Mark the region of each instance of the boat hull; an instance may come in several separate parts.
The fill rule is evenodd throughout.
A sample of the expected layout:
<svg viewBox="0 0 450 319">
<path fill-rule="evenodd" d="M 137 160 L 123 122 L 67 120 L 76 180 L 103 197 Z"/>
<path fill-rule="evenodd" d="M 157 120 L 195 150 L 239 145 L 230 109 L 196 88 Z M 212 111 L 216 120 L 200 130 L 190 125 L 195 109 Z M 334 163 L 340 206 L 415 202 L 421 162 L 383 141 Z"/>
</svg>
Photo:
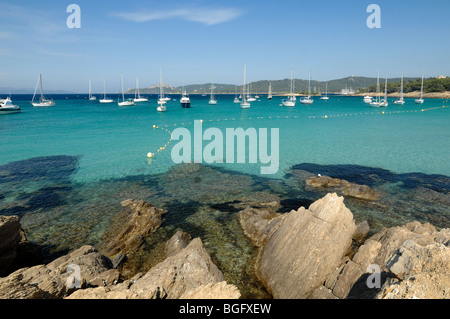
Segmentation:
<svg viewBox="0 0 450 319">
<path fill-rule="evenodd" d="M 134 106 L 135 104 L 134 102 L 126 101 L 124 102 L 118 102 L 118 106 Z"/>
<path fill-rule="evenodd" d="M 313 100 L 305 99 L 300 100 L 300 103 L 303 104 L 309 105 L 313 104 Z"/>
<path fill-rule="evenodd" d="M 37 103 L 33 103 L 31 104 L 35 107 L 50 107 L 55 105 L 55 102 L 51 101 L 53 102 L 47 102 Z"/>
<path fill-rule="evenodd" d="M 113 101 L 115 100 L 106 99 L 103 99 L 99 100 L 99 103 L 106 104 L 115 102 Z"/>
<path fill-rule="evenodd" d="M 148 99 L 144 98 L 137 98 L 132 100 L 135 102 L 148 102 Z"/>
<path fill-rule="evenodd" d="M 16 113 L 20 113 L 21 111 L 21 109 L 19 108 L 6 108 L 0 107 L 0 115 L 12 114 Z"/>
<path fill-rule="evenodd" d="M 208 103 L 211 105 L 216 105 L 217 103 L 217 101 L 215 100 L 210 100 Z"/>
<path fill-rule="evenodd" d="M 283 106 L 288 107 L 295 107 L 295 102 L 293 101 L 283 101 L 282 104 Z"/>
<path fill-rule="evenodd" d="M 242 103 L 240 104 L 241 108 L 245 109 L 250 108 L 250 103 Z"/>
<path fill-rule="evenodd" d="M 190 108 L 191 107 L 191 103 L 189 102 L 181 102 L 182 109 L 183 108 Z"/>
</svg>

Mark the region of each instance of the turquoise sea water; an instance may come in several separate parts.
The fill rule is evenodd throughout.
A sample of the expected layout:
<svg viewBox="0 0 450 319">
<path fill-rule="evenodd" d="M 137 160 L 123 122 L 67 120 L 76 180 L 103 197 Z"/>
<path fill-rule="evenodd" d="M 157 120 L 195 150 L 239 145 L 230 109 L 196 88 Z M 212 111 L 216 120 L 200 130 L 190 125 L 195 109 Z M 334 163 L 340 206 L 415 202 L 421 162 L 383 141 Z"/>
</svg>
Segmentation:
<svg viewBox="0 0 450 319">
<path fill-rule="evenodd" d="M 191 96 L 192 109 L 182 109 L 178 101 L 169 101 L 167 113 L 156 113 L 156 97 L 151 98 L 149 103 L 142 103 L 132 107 L 118 107 L 116 103 L 104 105 L 72 96 L 67 100 L 63 97 L 52 108 L 33 108 L 27 101 L 21 101 L 19 96 L 13 101 L 22 107 L 23 113 L 0 117 L 0 131 L 2 135 L 0 142 L 0 165 L 39 156 L 66 155 L 81 156 L 77 173 L 72 176 L 73 180 L 86 182 L 114 177 L 165 172 L 173 163 L 170 156 L 171 144 L 159 153 L 149 165 L 146 154 L 156 151 L 170 140 L 170 133 L 160 129 L 153 129 L 153 125 L 172 131 L 177 127 L 185 127 L 193 131 L 193 120 L 203 120 L 203 128 L 216 127 L 225 132 L 225 128 L 280 128 L 280 167 L 277 177 L 283 176 L 286 170 L 292 165 L 305 162 L 321 164 L 356 164 L 387 169 L 398 173 L 415 172 L 450 175 L 450 129 L 450 110 L 441 106 L 450 104 L 444 100 L 427 100 L 423 106 L 417 106 L 411 98 L 403 107 L 392 104 L 386 109 L 371 108 L 358 97 L 331 97 L 329 101 L 316 100 L 312 107 L 299 104 L 294 108 L 280 107 L 281 97 L 268 101 L 264 96 L 247 111 L 232 102 L 234 96 L 219 96 L 219 104 L 215 106 L 207 105 L 208 97 Z M 222 164 L 228 168 L 247 173 L 258 174 L 260 165 L 247 164 Z M 421 113 L 420 109 L 438 108 Z"/>
<path fill-rule="evenodd" d="M 200 237 L 213 260 L 224 273 L 226 280 L 237 285 L 245 297 L 269 297 L 253 274 L 252 262 L 257 250 L 242 232 L 236 213 L 243 208 L 263 202 L 278 201 L 280 213 L 308 205 L 326 194 L 327 190 L 313 190 L 305 186 L 305 179 L 313 174 L 323 174 L 370 186 L 380 194 L 380 199 L 371 203 L 346 197 L 345 203 L 352 211 L 357 222 L 367 220 L 374 233 L 383 227 L 403 224 L 413 220 L 429 222 L 438 227 L 450 227 L 450 103 L 446 100 L 426 100 L 424 105 L 417 105 L 409 98 L 404 106 L 395 106 L 392 99 L 388 108 L 371 108 L 358 97 L 331 96 L 329 101 L 316 100 L 312 106 L 297 104 L 295 108 L 280 107 L 281 96 L 269 101 L 263 96 L 246 111 L 233 102 L 234 96 L 217 96 L 219 104 L 212 106 L 208 104 L 209 97 L 191 96 L 192 108 L 182 109 L 176 95 L 168 103 L 166 113 L 156 112 L 156 96 L 150 96 L 150 101 L 130 107 L 118 107 L 116 103 L 104 105 L 90 101 L 84 95 L 54 96 L 56 107 L 34 108 L 29 103 L 31 96 L 12 96 L 13 102 L 22 108 L 22 113 L 0 116 L 0 214 L 19 215 L 27 237 L 43 246 L 48 260 L 84 244 L 101 245 L 104 233 L 122 210 L 120 202 L 128 198 L 145 200 L 166 210 L 161 228 L 142 245 L 136 256 L 125 265 L 131 277 L 136 271 L 145 271 L 161 259 L 165 243 L 176 230 L 187 231 L 193 237 Z M 261 163 L 250 164 L 174 165 L 170 151 L 177 141 L 170 141 L 172 131 L 180 127 L 188 128 L 192 134 L 195 120 L 202 120 L 203 129 L 218 128 L 225 134 L 226 128 L 279 128 L 279 169 L 276 175 L 260 175 Z M 150 161 L 147 157 L 148 152 L 157 153 Z"/>
</svg>

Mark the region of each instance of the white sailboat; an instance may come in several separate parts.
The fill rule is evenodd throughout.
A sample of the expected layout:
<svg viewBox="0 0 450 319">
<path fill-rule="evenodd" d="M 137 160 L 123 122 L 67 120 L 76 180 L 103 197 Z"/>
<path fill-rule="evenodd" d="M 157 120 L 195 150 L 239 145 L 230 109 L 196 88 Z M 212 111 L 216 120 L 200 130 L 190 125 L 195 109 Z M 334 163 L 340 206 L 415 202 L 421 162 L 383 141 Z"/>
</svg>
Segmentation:
<svg viewBox="0 0 450 319">
<path fill-rule="evenodd" d="M 282 105 L 288 107 L 294 107 L 296 103 L 295 94 L 294 96 L 293 78 L 293 71 L 291 67 L 291 76 L 290 93 L 289 98 L 285 99 L 282 100 Z"/>
<path fill-rule="evenodd" d="M 417 104 L 422 104 L 424 103 L 423 94 L 424 81 L 424 77 L 422 76 L 421 92 L 420 95 L 419 99 L 416 99 L 415 102 Z"/>
<path fill-rule="evenodd" d="M 269 84 L 268 95 L 267 99 L 270 100 L 272 100 L 272 86 L 271 81 Z"/>
<path fill-rule="evenodd" d="M 147 102 L 148 100 L 149 99 L 140 96 L 139 83 L 138 76 L 136 79 L 136 80 L 135 98 L 132 100 L 135 102 Z"/>
<path fill-rule="evenodd" d="M 89 81 L 89 100 L 92 101 L 93 101 L 97 100 L 96 96 L 94 96 L 92 95 L 91 84 L 91 78 Z"/>
<path fill-rule="evenodd" d="M 211 83 L 211 86 L 210 99 L 208 103 L 211 105 L 215 105 L 217 104 L 217 100 L 214 97 L 214 90 L 213 92 L 214 84 L 214 75 Z"/>
<path fill-rule="evenodd" d="M 252 97 L 251 92 L 251 83 L 249 83 L 249 86 L 247 94 L 247 100 L 248 102 L 252 102 L 256 101 L 256 98 L 254 97 Z"/>
<path fill-rule="evenodd" d="M 251 105 L 250 104 L 246 99 L 246 65 L 244 65 L 244 78 L 243 85 L 242 100 L 241 105 L 240 103 L 241 108 L 245 109 L 250 108 Z"/>
<path fill-rule="evenodd" d="M 302 98 L 300 101 L 300 103 L 304 104 L 308 104 L 309 105 L 313 104 L 314 100 L 312 99 L 311 98 L 311 73 L 309 69 L 309 73 L 308 90 L 308 96 L 306 98 Z"/>
<path fill-rule="evenodd" d="M 370 104 L 371 107 L 380 107 L 381 101 L 380 92 L 379 75 L 378 73 L 377 78 L 377 93 L 375 101 L 371 101 Z"/>
<path fill-rule="evenodd" d="M 114 100 L 110 98 L 107 98 L 106 95 L 106 83 L 105 79 L 103 79 L 104 81 L 104 94 L 103 99 L 100 99 L 99 102 L 103 104 L 112 103 L 114 102 Z"/>
<path fill-rule="evenodd" d="M 394 104 L 398 105 L 402 105 L 406 103 L 405 102 L 403 96 L 403 76 L 402 74 L 401 81 L 400 91 L 399 100 L 398 98 L 395 102 L 394 100 Z"/>
<path fill-rule="evenodd" d="M 183 81 L 182 88 L 182 96 L 180 100 L 181 106 L 184 108 L 190 108 L 191 102 L 189 97 L 186 92 L 184 88 L 184 83 Z"/>
<path fill-rule="evenodd" d="M 38 80 L 31 103 L 33 106 L 38 107 L 45 107 L 54 106 L 55 104 L 55 102 L 54 101 L 50 99 L 46 99 L 44 96 L 42 81 L 42 76 L 40 73 Z M 35 97 L 38 86 L 40 86 L 40 90 L 41 94 L 39 100 L 39 102 L 34 102 Z"/>
<path fill-rule="evenodd" d="M 237 87 L 235 84 L 235 97 L 233 101 L 233 103 L 237 103 L 236 104 L 241 102 L 237 95 Z"/>
<path fill-rule="evenodd" d="M 328 82 L 326 82 L 326 91 L 325 95 L 320 98 L 322 100 L 329 100 L 328 93 Z"/>
<path fill-rule="evenodd" d="M 134 101 L 132 100 L 125 100 L 124 94 L 123 81 L 123 74 L 121 74 L 121 88 L 122 98 L 122 102 L 118 101 L 118 106 L 131 106 L 135 105 Z"/>
<path fill-rule="evenodd" d="M 0 115 L 3 114 L 9 114 L 22 112 L 19 106 L 12 104 L 10 97 L 5 98 L 7 99 L 1 100 L 0 101 Z"/>
<path fill-rule="evenodd" d="M 166 107 L 167 99 L 164 98 L 163 87 L 162 75 L 162 71 L 160 69 L 160 92 L 158 102 L 157 111 L 160 112 L 164 112 L 166 111 Z"/>
<path fill-rule="evenodd" d="M 387 91 L 387 82 L 388 80 L 386 76 L 385 85 L 385 90 L 384 99 L 381 101 L 380 106 L 381 107 L 386 107 L 388 106 Z"/>
</svg>

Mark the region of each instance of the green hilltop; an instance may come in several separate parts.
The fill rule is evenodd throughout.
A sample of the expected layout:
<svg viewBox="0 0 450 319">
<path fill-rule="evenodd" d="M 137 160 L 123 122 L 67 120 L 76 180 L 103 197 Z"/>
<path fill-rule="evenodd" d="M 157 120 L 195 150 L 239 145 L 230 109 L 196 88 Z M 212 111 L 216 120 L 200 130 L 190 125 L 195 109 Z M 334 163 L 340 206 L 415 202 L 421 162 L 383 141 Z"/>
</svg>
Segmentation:
<svg viewBox="0 0 450 319">
<path fill-rule="evenodd" d="M 340 93 L 344 90 L 352 92 L 375 92 L 376 88 L 377 78 L 350 76 L 341 79 L 337 79 L 328 81 L 328 93 Z M 251 94 L 267 94 L 269 87 L 269 83 L 272 83 L 272 90 L 273 94 L 282 94 L 290 92 L 290 79 L 283 79 L 281 80 L 262 80 L 249 83 L 247 87 L 250 88 Z M 435 92 L 450 91 L 450 78 L 443 77 L 441 78 L 429 78 L 425 80 L 424 87 L 424 92 Z M 242 85 L 226 84 L 214 84 L 214 94 L 233 94 L 242 92 Z M 211 89 L 211 83 L 197 84 L 185 85 L 185 89 L 188 94 L 209 94 Z M 421 78 L 404 78 L 404 92 L 407 92 L 420 90 Z M 306 93 L 308 90 L 308 80 L 300 79 L 294 79 L 294 89 L 296 93 Z M 311 80 L 311 91 L 324 93 L 326 88 L 326 81 L 319 81 Z M 388 81 L 388 92 L 394 92 L 399 90 L 401 78 L 390 78 Z M 159 85 L 155 85 L 147 88 L 140 88 L 140 94 L 159 94 Z M 167 94 L 181 94 L 182 86 L 175 87 L 165 84 L 164 92 Z M 384 91 L 384 78 L 380 78 L 380 86 Z M 134 93 L 134 89 L 130 89 L 125 93 L 129 94 Z"/>
</svg>

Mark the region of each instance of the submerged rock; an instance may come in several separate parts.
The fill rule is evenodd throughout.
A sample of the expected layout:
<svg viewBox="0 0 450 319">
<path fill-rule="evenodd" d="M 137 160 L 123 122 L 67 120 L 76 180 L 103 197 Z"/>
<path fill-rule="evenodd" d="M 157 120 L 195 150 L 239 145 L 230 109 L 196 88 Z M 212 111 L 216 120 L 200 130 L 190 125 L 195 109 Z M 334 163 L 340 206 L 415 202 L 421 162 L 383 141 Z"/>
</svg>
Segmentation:
<svg viewBox="0 0 450 319">
<path fill-rule="evenodd" d="M 334 191 L 338 191 L 343 195 L 352 197 L 360 199 L 373 201 L 378 199 L 378 194 L 373 189 L 366 185 L 361 185 L 349 182 L 345 180 L 334 178 L 327 176 L 320 176 L 316 177 L 311 177 L 306 180 L 306 184 L 312 187 L 317 188 L 330 188 Z"/>
<path fill-rule="evenodd" d="M 122 255 L 126 255 L 136 250 L 144 241 L 145 237 L 153 233 L 158 229 L 162 222 L 162 216 L 165 212 L 164 210 L 156 208 L 149 203 L 142 201 L 144 200 L 136 201 L 129 199 L 122 202 L 121 205 L 127 209 L 126 213 L 116 216 L 115 219 L 116 223 L 113 222 L 113 227 L 104 236 L 105 240 L 105 244 L 100 248 L 103 253 L 108 256 L 114 256 L 120 253 Z"/>
</svg>

